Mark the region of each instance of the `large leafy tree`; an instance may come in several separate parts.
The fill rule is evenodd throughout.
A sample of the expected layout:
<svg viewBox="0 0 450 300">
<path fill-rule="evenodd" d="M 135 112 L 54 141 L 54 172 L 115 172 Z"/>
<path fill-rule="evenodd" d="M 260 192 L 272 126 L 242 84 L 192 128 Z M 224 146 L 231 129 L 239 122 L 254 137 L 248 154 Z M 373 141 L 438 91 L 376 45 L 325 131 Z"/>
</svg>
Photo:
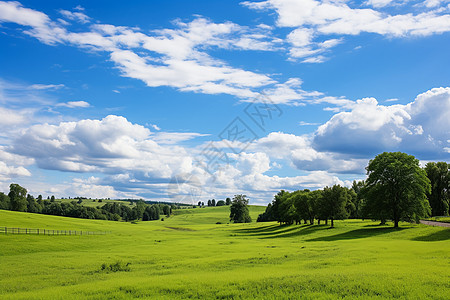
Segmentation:
<svg viewBox="0 0 450 300">
<path fill-rule="evenodd" d="M 8 195 L 10 200 L 11 205 L 11 209 L 17 211 L 21 211 L 26 212 L 27 210 L 27 200 L 26 198 L 27 194 L 27 190 L 19 185 L 20 184 L 10 184 L 10 191 Z"/>
<path fill-rule="evenodd" d="M 364 197 L 366 201 L 365 208 L 365 213 L 370 217 L 381 220 L 390 219 L 394 220 L 394 227 L 398 227 L 399 220 L 417 220 L 422 217 L 428 216 L 430 212 L 430 207 L 426 196 L 430 191 L 430 182 L 424 170 L 419 166 L 419 162 L 414 156 L 399 152 L 385 152 L 372 159 L 366 168 L 368 177 L 365 183 Z"/>
<path fill-rule="evenodd" d="M 450 185 L 450 165 L 445 162 L 430 162 L 425 165 L 425 170 L 429 179 L 431 183 L 431 193 L 427 196 L 432 210 L 432 216 L 441 216 L 448 215 L 449 211 Z"/>
<path fill-rule="evenodd" d="M 247 206 L 249 201 L 246 195 L 234 195 L 232 203 L 230 207 L 230 220 L 234 221 L 234 223 L 250 223 L 252 220 L 249 214 L 249 211 Z"/>
</svg>

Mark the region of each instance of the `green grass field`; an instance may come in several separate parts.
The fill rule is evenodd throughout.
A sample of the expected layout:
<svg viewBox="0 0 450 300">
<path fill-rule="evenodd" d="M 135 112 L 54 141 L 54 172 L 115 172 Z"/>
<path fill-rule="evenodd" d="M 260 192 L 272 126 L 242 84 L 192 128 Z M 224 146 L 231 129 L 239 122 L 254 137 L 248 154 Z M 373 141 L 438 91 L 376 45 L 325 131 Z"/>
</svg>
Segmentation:
<svg viewBox="0 0 450 300">
<path fill-rule="evenodd" d="M 435 221 L 447 223 L 450 223 L 450 217 L 445 216 L 441 216 L 439 217 L 434 217 L 428 218 L 425 220 Z"/>
<path fill-rule="evenodd" d="M 206 299 L 448 299 L 450 294 L 450 229 L 403 223 L 399 229 L 378 225 L 374 222 L 357 220 L 337 221 L 334 230 L 324 225 L 280 226 L 274 223 L 228 224 L 228 207 L 177 210 L 175 215 L 162 221 L 139 222 L 135 224 L 121 222 L 77 219 L 7 211 L 0 211 L 0 226 L 100 231 L 112 231 L 109 235 L 85 236 L 0 235 L 0 299 L 125 299 L 132 298 L 173 299 L 183 298 Z M 102 270 L 102 264 L 113 264 L 119 261 L 125 266 L 129 262 L 129 270 L 115 272 Z M 251 215 L 254 220 L 265 207 L 251 207 Z"/>
</svg>

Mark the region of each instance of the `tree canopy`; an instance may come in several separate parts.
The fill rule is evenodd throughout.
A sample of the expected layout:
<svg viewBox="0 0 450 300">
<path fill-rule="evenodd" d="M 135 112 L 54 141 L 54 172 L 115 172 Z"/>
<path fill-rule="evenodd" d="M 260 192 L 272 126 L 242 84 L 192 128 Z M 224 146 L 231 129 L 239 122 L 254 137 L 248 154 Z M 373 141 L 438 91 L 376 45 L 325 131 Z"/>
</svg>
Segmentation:
<svg viewBox="0 0 450 300">
<path fill-rule="evenodd" d="M 426 172 L 431 184 L 431 191 L 428 196 L 429 201 L 432 211 L 432 216 L 444 216 L 448 215 L 449 211 L 450 185 L 450 165 L 445 162 L 430 162 L 426 164 L 425 169 Z"/>
<path fill-rule="evenodd" d="M 10 191 L 8 195 L 10 200 L 11 205 L 11 209 L 16 211 L 20 211 L 24 212 L 27 211 L 27 200 L 26 198 L 27 194 L 27 190 L 19 185 L 20 184 L 10 184 Z"/>
<path fill-rule="evenodd" d="M 381 220 L 386 219 L 392 219 L 394 222 L 394 227 L 398 227 L 399 220 L 417 220 L 430 214 L 430 207 L 426 195 L 431 192 L 430 182 L 425 171 L 419 165 L 419 161 L 414 156 L 399 152 L 385 152 L 378 155 L 370 161 L 366 169 L 368 177 L 365 183 L 364 194 L 365 202 L 365 214 L 370 217 Z"/>
<path fill-rule="evenodd" d="M 246 195 L 245 195 L 239 194 L 241 195 L 234 195 L 232 203 L 230 207 L 230 220 L 234 222 L 235 223 L 250 223 L 252 220 L 249 214 L 249 211 L 247 206 L 249 201 Z"/>
</svg>

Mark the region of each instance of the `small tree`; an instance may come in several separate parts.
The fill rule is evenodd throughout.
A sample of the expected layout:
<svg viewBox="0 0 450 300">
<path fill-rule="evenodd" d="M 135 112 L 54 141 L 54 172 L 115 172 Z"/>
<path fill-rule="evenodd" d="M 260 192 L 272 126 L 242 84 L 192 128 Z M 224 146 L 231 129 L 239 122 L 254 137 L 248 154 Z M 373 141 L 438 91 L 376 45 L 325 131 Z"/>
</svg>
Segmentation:
<svg viewBox="0 0 450 300">
<path fill-rule="evenodd" d="M 225 206 L 226 204 L 224 200 L 219 200 L 218 202 L 217 200 L 216 206 Z"/>
<path fill-rule="evenodd" d="M 212 207 L 216 206 L 216 202 L 215 199 L 212 199 L 211 202 L 211 206 L 214 206 Z"/>
<path fill-rule="evenodd" d="M 230 221 L 232 221 L 235 223 L 249 223 L 252 221 L 250 216 L 249 213 L 248 206 L 247 206 L 249 201 L 246 197 L 246 195 L 239 194 L 241 195 L 235 195 L 232 202 L 230 209 Z"/>
<path fill-rule="evenodd" d="M 428 216 L 431 210 L 426 195 L 431 192 L 430 182 L 426 175 L 426 171 L 419 167 L 419 161 L 413 156 L 399 152 L 385 152 L 378 155 L 370 162 L 366 169 L 368 176 L 364 190 L 364 197 L 366 201 L 365 208 L 365 212 L 369 217 L 376 218 L 381 220 L 391 218 L 394 222 L 394 227 L 398 227 L 399 220 L 419 220 L 419 218 Z"/>
</svg>

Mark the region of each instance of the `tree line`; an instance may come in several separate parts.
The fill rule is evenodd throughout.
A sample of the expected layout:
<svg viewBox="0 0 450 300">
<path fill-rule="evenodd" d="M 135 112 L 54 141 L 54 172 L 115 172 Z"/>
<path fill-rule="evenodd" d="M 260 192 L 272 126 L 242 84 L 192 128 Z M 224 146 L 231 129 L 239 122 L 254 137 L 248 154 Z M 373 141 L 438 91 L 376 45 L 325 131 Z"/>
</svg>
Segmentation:
<svg viewBox="0 0 450 300">
<path fill-rule="evenodd" d="M 230 198 L 226 198 L 226 200 L 218 200 L 217 203 L 215 199 L 211 199 L 207 201 L 207 205 L 208 207 L 223 206 L 227 206 L 231 205 L 231 201 L 232 202 Z M 205 203 L 201 201 L 200 201 L 197 203 L 198 207 L 205 207 Z M 196 206 L 192 207 L 195 208 L 196 208 Z"/>
<path fill-rule="evenodd" d="M 115 202 L 113 203 L 107 203 L 102 206 L 92 207 L 83 206 L 79 201 L 63 202 L 56 201 L 53 195 L 51 199 L 44 200 L 40 194 L 37 198 L 28 193 L 26 189 L 17 184 L 11 184 L 9 194 L 0 193 L 0 209 L 44 214 L 88 219 L 95 219 L 119 221 L 121 220 L 126 221 L 140 220 L 144 221 L 159 220 L 163 214 L 168 217 L 172 214 L 172 210 L 177 208 L 175 205 L 161 204 L 147 204 L 143 201 L 137 201 L 135 205 L 131 208 L 127 205 Z"/>
<path fill-rule="evenodd" d="M 424 168 L 420 168 L 419 161 L 414 156 L 399 152 L 384 152 L 371 160 L 366 168 L 368 178 L 362 181 L 354 181 L 351 188 L 336 185 L 313 191 L 307 189 L 290 192 L 282 190 L 275 195 L 273 201 L 266 208 L 265 212 L 258 216 L 257 222 L 277 221 L 281 224 L 306 223 L 314 224 L 314 220 L 328 224 L 328 219 L 334 227 L 334 220 L 352 218 L 367 218 L 379 220 L 383 223 L 391 219 L 394 223 L 394 227 L 398 227 L 399 221 L 416 221 L 427 216 L 443 216 L 449 214 L 450 184 L 450 164 L 443 162 L 428 162 Z"/>
</svg>

